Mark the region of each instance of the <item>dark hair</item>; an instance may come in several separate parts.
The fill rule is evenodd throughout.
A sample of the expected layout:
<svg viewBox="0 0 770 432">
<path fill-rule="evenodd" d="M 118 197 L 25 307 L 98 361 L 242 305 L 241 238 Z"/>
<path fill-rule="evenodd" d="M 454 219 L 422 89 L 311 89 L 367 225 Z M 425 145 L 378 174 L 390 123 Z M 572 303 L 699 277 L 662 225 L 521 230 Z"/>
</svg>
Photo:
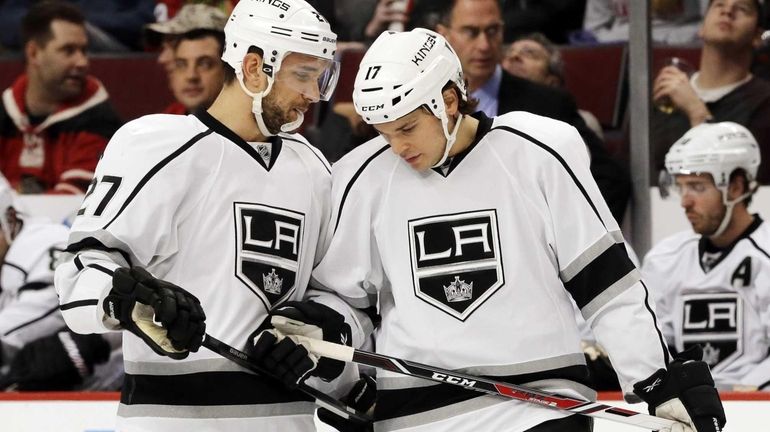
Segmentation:
<svg viewBox="0 0 770 432">
<path fill-rule="evenodd" d="M 462 115 L 466 115 L 473 114 L 476 110 L 480 100 L 469 97 L 466 101 L 461 97 L 459 87 L 458 89 L 457 84 L 450 80 L 445 85 L 442 89 L 442 92 L 446 90 L 451 89 L 455 91 L 458 101 L 458 110 Z M 467 87 L 467 79 L 466 81 L 466 89 Z"/>
<path fill-rule="evenodd" d="M 437 4 L 433 12 L 436 16 L 437 21 L 441 24 L 448 27 L 451 23 L 452 14 L 457 4 L 457 0 L 444 0 L 435 2 Z M 502 7 L 500 1 L 496 1 L 501 14 L 502 14 Z"/>
<path fill-rule="evenodd" d="M 739 176 L 743 185 L 743 193 L 753 192 L 750 190 L 751 186 L 746 172 L 743 168 L 737 168 L 733 170 L 729 177 L 729 183 L 731 184 Z M 747 206 L 752 202 L 753 193 L 743 200 L 746 206 Z"/>
<path fill-rule="evenodd" d="M 234 69 L 228 63 L 224 62 L 224 84 L 228 85 L 232 83 L 236 80 L 236 74 Z M 254 46 L 250 46 L 246 53 L 257 53 L 260 57 L 264 58 L 263 54 L 263 50 L 261 48 Z"/>
<path fill-rule="evenodd" d="M 33 40 L 43 47 L 54 37 L 51 28 L 51 23 L 56 20 L 60 20 L 85 27 L 85 19 L 79 8 L 67 2 L 51 0 L 46 0 L 34 4 L 29 10 L 22 20 L 21 27 L 22 40 L 23 44 Z"/>
<path fill-rule="evenodd" d="M 224 51 L 225 41 L 225 37 L 224 33 L 225 32 L 207 29 L 196 29 L 182 34 L 175 38 L 173 42 L 174 49 L 176 49 L 181 42 L 185 40 L 198 40 L 210 37 L 214 38 L 217 42 L 219 47 L 219 56 L 221 57 Z"/>
</svg>

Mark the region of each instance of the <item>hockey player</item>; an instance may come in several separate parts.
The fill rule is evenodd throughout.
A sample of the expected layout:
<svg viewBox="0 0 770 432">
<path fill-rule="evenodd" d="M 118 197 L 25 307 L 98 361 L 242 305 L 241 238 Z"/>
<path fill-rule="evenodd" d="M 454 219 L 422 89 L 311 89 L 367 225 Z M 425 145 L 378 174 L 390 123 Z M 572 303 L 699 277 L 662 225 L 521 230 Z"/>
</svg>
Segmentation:
<svg viewBox="0 0 770 432">
<path fill-rule="evenodd" d="M 4 177 L 0 176 L 0 373 L 0 389 L 10 387 L 20 390 L 69 390 L 92 378 L 95 365 L 106 361 L 110 351 L 109 344 L 98 335 L 74 335 L 66 331 L 62 315 L 58 309 L 59 303 L 53 284 L 54 266 L 57 256 L 66 247 L 67 227 L 43 218 L 36 218 L 23 215 L 16 195 Z"/>
<path fill-rule="evenodd" d="M 661 241 L 645 257 L 642 272 L 653 290 L 662 329 L 669 344 L 680 351 L 698 343 L 703 346 L 703 360 L 709 364 L 718 387 L 733 390 L 770 390 L 770 347 L 767 336 L 770 332 L 770 229 L 760 216 L 749 212 L 748 206 L 757 187 L 756 177 L 760 159 L 758 144 L 751 133 L 744 127 L 732 121 L 712 124 L 702 124 L 691 129 L 671 147 L 665 159 L 667 171 L 674 178 L 676 189 L 681 193 L 681 204 L 692 227 L 692 231 L 681 232 Z"/>
<path fill-rule="evenodd" d="M 327 21 L 303 0 L 262 1 L 240 0 L 225 26 L 226 48 L 222 57 L 226 65 L 225 85 L 210 109 L 187 116 L 161 115 L 145 116 L 122 127 L 109 143 L 70 234 L 66 261 L 57 268 L 56 282 L 66 323 L 77 333 L 124 331 L 125 380 L 118 415 L 118 430 L 159 430 L 298 431 L 312 429 L 313 405 L 305 395 L 245 371 L 212 352 L 199 349 L 205 332 L 233 346 L 243 346 L 274 305 L 303 296 L 313 266 L 318 262 L 329 215 L 330 168 L 323 156 L 300 135 L 290 133 L 301 125 L 304 112 L 319 99 L 328 100 L 337 80 L 336 38 Z M 330 320 L 344 324 L 340 315 L 317 305 L 308 309 L 310 314 L 321 310 Z M 302 375 L 312 372 L 327 379 L 335 378 L 311 362 Z"/>
<path fill-rule="evenodd" d="M 626 252 L 622 235 L 591 176 L 583 142 L 573 126 L 520 111 L 493 118 L 473 113 L 458 57 L 441 35 L 422 29 L 404 33 L 384 32 L 363 57 L 355 82 L 354 103 L 359 114 L 381 135 L 352 151 L 333 166 L 331 244 L 312 276 L 319 286 L 339 294 L 338 310 L 345 311 L 357 346 L 372 324 L 362 312 L 376 305 L 382 320 L 375 335 L 377 352 L 590 400 L 597 396 L 591 388 L 571 305 L 575 302 L 615 365 L 627 400 L 645 400 L 656 415 L 679 420 L 680 431 L 718 431 L 726 420 L 706 364 L 688 356 L 671 358 L 659 331 L 647 290 Z M 590 431 L 590 419 L 541 406 L 487 396 L 448 385 L 432 383 L 379 370 L 374 428 L 379 431 L 493 430 L 498 431 Z"/>
</svg>

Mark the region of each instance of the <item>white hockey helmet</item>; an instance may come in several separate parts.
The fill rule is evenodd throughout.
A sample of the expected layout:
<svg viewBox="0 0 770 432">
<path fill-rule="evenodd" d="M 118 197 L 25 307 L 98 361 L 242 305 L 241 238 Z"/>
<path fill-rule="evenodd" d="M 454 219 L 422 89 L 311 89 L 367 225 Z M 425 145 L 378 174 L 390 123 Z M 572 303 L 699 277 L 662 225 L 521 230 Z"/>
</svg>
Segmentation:
<svg viewBox="0 0 770 432">
<path fill-rule="evenodd" d="M 427 29 L 416 28 L 409 32 L 385 32 L 380 35 L 366 52 L 360 64 L 354 85 L 353 100 L 356 111 L 368 124 L 378 124 L 396 120 L 423 106 L 441 120 L 445 137 L 447 141 L 443 158 L 433 167 L 443 164 L 446 159 L 455 139 L 462 115 L 459 116 L 454 128 L 450 133 L 448 129 L 448 120 L 442 94 L 442 90 L 449 80 L 456 85 L 463 100 L 467 100 L 467 91 L 460 60 L 443 36 Z"/>
<path fill-rule="evenodd" d="M 671 146 L 665 157 L 666 170 L 671 177 L 678 175 L 710 174 L 717 188 L 721 190 L 724 204 L 727 208 L 723 221 L 713 236 L 719 236 L 728 225 L 734 205 L 752 195 L 757 189 L 756 177 L 761 158 L 758 143 L 750 131 L 742 125 L 732 122 L 722 122 L 718 123 L 706 123 L 693 127 Z M 727 197 L 731 174 L 737 169 L 743 169 L 748 181 L 748 192 L 731 201 Z"/>
<path fill-rule="evenodd" d="M 304 0 L 240 0 L 234 8 L 224 28 L 225 44 L 222 60 L 232 67 L 243 90 L 254 99 L 252 109 L 263 136 L 275 135 L 266 129 L 262 116 L 262 100 L 271 90 L 284 59 L 293 52 L 318 58 L 325 69 L 317 83 L 320 100 L 329 100 L 336 85 L 339 74 L 339 63 L 335 60 L 337 36 L 331 29 L 328 21 Z M 251 46 L 261 48 L 263 55 L 263 71 L 267 77 L 267 87 L 262 92 L 254 93 L 248 90 L 243 83 L 242 62 Z M 301 114 L 297 120 L 282 127 L 282 131 L 288 132 L 300 126 L 304 118 Z"/>
<path fill-rule="evenodd" d="M 0 174 L 0 229 L 7 243 L 10 244 L 20 228 L 17 212 L 18 204 L 18 196 L 5 178 Z"/>
</svg>

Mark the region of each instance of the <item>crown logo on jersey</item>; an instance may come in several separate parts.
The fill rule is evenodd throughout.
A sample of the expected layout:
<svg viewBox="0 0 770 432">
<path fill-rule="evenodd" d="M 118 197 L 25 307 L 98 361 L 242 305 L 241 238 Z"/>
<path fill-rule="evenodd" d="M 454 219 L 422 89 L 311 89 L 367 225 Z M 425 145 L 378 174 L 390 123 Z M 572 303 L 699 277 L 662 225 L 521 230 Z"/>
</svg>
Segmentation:
<svg viewBox="0 0 770 432">
<path fill-rule="evenodd" d="M 707 342 L 703 348 L 703 361 L 709 365 L 709 366 L 713 366 L 719 363 L 720 349 L 713 346 Z"/>
<path fill-rule="evenodd" d="M 277 275 L 275 269 L 273 268 L 270 274 L 263 274 L 263 283 L 264 291 L 271 294 L 280 295 L 282 287 L 283 280 Z"/>
<path fill-rule="evenodd" d="M 473 281 L 469 284 L 464 281 L 459 279 L 459 276 L 455 276 L 455 280 L 448 285 L 450 286 L 443 286 L 446 298 L 448 302 L 457 302 L 466 301 L 472 299 L 473 285 Z"/>
</svg>

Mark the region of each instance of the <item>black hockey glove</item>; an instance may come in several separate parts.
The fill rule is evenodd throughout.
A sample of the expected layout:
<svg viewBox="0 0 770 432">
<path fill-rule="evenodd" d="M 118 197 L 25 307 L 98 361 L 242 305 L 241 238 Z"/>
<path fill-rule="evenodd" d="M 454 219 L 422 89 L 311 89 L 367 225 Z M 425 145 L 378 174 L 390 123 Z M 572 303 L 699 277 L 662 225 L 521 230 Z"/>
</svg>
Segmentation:
<svg viewBox="0 0 770 432">
<path fill-rule="evenodd" d="M 331 381 L 341 374 L 345 366 L 344 362 L 326 358 L 319 358 L 309 353 L 307 349 L 288 338 L 277 339 L 283 336 L 299 335 L 340 344 L 351 345 L 351 329 L 340 314 L 325 305 L 310 301 L 303 302 L 293 301 L 285 303 L 271 313 L 270 319 L 259 329 L 250 335 L 250 345 L 247 349 L 256 358 L 262 362 L 264 367 L 277 376 L 290 387 L 298 385 L 309 375 L 317 376 L 326 381 Z"/>
<path fill-rule="evenodd" d="M 7 374 L 3 379 L 2 388 L 12 387 L 17 390 L 30 391 L 72 390 L 76 385 L 82 383 L 83 379 L 93 374 L 94 366 L 107 361 L 111 351 L 109 343 L 99 334 L 81 335 L 66 330 L 58 333 L 35 340 L 22 347 L 13 359 Z"/>
<path fill-rule="evenodd" d="M 372 431 L 372 423 L 370 422 L 364 424 L 354 420 L 345 419 L 324 408 L 320 407 L 316 409 L 314 421 L 317 432 L 368 432 Z M 354 384 L 346 397 L 340 400 L 350 407 L 355 409 L 359 412 L 371 415 L 376 401 L 376 382 L 374 378 L 366 375 Z"/>
<path fill-rule="evenodd" d="M 634 393 L 648 404 L 650 413 L 657 416 L 678 421 L 684 424 L 682 430 L 686 432 L 720 432 L 726 423 L 725 413 L 708 366 L 702 359 L 702 350 L 698 345 L 677 355 L 674 361 L 668 365 L 668 369 L 660 369 L 648 378 L 634 385 Z"/>
<path fill-rule="evenodd" d="M 192 294 L 169 282 L 158 279 L 142 268 L 116 268 L 113 277 L 113 288 L 105 299 L 103 307 L 106 314 L 120 322 L 121 326 L 139 337 L 158 354 L 177 359 L 186 358 L 190 351 L 194 352 L 198 350 L 205 334 L 205 315 L 198 299 Z"/>
</svg>

